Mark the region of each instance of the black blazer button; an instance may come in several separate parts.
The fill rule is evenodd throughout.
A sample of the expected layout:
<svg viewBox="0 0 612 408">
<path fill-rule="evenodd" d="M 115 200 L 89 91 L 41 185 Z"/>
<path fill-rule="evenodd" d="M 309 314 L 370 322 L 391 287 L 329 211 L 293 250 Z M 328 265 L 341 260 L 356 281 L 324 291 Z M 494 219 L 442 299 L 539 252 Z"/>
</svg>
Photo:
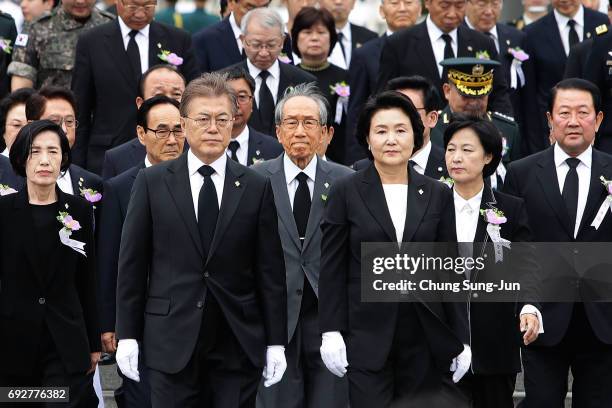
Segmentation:
<svg viewBox="0 0 612 408">
<path fill-rule="evenodd" d="M 38 301 L 40 305 L 44 305 L 46 303 L 46 299 L 43 297 L 42 297 L 38 299 Z"/>
<path fill-rule="evenodd" d="M 203 308 L 204 304 L 204 302 L 202 301 L 198 301 L 196 306 L 200 309 Z"/>
<path fill-rule="evenodd" d="M 209 272 L 207 271 L 204 272 L 204 277 L 207 278 L 209 278 Z"/>
</svg>

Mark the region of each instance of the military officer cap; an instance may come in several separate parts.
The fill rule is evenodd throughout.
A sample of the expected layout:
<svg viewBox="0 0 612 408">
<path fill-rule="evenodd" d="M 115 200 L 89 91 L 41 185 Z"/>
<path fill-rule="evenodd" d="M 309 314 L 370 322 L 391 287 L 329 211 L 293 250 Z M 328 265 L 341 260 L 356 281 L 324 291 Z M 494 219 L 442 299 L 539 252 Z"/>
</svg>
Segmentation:
<svg viewBox="0 0 612 408">
<path fill-rule="evenodd" d="M 482 58 L 463 57 L 457 58 L 446 59 L 440 62 L 443 67 L 447 68 L 448 76 L 447 81 L 454 84 L 461 95 L 469 97 L 477 97 L 489 95 L 493 87 L 493 78 L 494 68 L 501 65 L 498 61 Z"/>
</svg>

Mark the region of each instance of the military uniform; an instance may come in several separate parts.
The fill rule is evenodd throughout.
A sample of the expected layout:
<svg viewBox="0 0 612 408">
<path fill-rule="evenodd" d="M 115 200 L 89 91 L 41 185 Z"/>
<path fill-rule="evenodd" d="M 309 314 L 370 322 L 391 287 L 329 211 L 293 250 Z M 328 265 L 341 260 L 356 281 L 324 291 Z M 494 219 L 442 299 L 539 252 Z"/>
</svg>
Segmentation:
<svg viewBox="0 0 612 408">
<path fill-rule="evenodd" d="M 177 28 L 184 29 L 184 15 L 176 11 L 174 6 L 170 6 L 158 12 L 155 15 L 155 21 L 163 23 Z"/>
<path fill-rule="evenodd" d="M 197 31 L 214 24 L 220 21 L 220 17 L 207 13 L 204 8 L 196 8 L 193 12 L 184 15 L 184 29 L 194 35 Z"/>
<path fill-rule="evenodd" d="M 2 45 L 0 51 L 0 98 L 4 97 L 8 92 L 10 88 L 9 78 L 6 73 L 8 66 L 11 61 L 12 51 L 17 34 L 16 26 L 13 18 L 8 14 L 0 11 L 0 44 Z"/>
<path fill-rule="evenodd" d="M 8 74 L 24 77 L 33 81 L 36 89 L 48 85 L 53 85 L 70 88 L 71 84 L 72 70 L 74 65 L 76 45 L 79 34 L 88 29 L 109 22 L 115 17 L 111 14 L 94 8 L 89 19 L 84 24 L 77 21 L 61 7 L 57 7 L 52 12 L 41 17 L 32 24 L 27 32 L 20 34 L 15 41 L 13 59 L 8 68 Z"/>
</svg>

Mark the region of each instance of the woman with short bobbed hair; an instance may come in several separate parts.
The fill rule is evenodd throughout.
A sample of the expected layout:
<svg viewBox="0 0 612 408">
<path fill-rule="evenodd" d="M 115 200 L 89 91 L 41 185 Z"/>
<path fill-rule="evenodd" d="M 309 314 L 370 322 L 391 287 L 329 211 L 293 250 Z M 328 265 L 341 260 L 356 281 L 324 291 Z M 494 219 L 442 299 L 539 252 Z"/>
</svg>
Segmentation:
<svg viewBox="0 0 612 408">
<path fill-rule="evenodd" d="M 423 144 L 423 125 L 417 110 L 407 97 L 395 91 L 386 91 L 370 99 L 365 105 L 358 122 L 357 139 L 365 146 L 372 161 L 369 166 L 336 182 L 326 199 L 326 206 L 322 224 L 321 268 L 319 282 L 319 323 L 322 334 L 321 357 L 330 371 L 339 377 L 348 373 L 350 404 L 352 408 L 388 407 L 393 406 L 440 407 L 452 400 L 454 407 L 460 407 L 462 397 L 450 380 L 449 367 L 455 369 L 454 380 L 458 381 L 469 368 L 469 348 L 463 345 L 468 342 L 465 310 L 452 303 L 425 303 L 391 302 L 371 303 L 361 302 L 361 244 L 367 242 L 388 243 L 413 242 L 456 242 L 451 193 L 442 183 L 419 174 L 408 166 L 410 156 Z"/>
<path fill-rule="evenodd" d="M 33 121 L 20 130 L 10 150 L 10 161 L 15 173 L 25 178 L 25 187 L 18 192 L 0 197 L 0 334 L 0 350 L 4 352 L 3 362 L 0 366 L 0 386 L 52 386 L 69 388 L 70 407 L 92 407 L 98 404 L 92 385 L 93 373 L 100 356 L 101 345 L 96 302 L 95 255 L 93 237 L 93 211 L 88 202 L 81 198 L 63 193 L 56 185 L 57 178 L 70 166 L 71 156 L 68 140 L 63 130 L 56 124 L 47 120 Z"/>
<path fill-rule="evenodd" d="M 2 154 L 8 157 L 10 148 L 14 141 L 17 134 L 21 128 L 27 124 L 25 109 L 26 101 L 35 91 L 30 88 L 21 88 L 9 94 L 0 101 L 0 128 L 3 133 L 3 137 L 0 141 L 0 147 L 4 150 Z"/>
</svg>

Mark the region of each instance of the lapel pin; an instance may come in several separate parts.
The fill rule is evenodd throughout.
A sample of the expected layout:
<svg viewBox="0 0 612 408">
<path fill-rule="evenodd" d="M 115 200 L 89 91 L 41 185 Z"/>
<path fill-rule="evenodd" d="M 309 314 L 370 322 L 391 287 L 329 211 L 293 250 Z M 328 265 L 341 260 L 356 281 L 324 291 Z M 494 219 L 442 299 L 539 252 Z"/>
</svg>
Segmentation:
<svg viewBox="0 0 612 408">
<path fill-rule="evenodd" d="M 329 183 L 325 182 L 324 185 L 324 186 L 326 189 L 329 188 Z"/>
<path fill-rule="evenodd" d="M 468 51 L 472 52 L 473 50 L 472 46 L 469 46 L 467 47 Z"/>
<path fill-rule="evenodd" d="M 235 186 L 238 187 L 240 186 L 240 182 L 239 181 L 235 181 Z"/>
<path fill-rule="evenodd" d="M 255 152 L 258 157 L 260 154 L 260 150 L 256 150 L 256 152 Z"/>
<path fill-rule="evenodd" d="M 612 55 L 612 51 L 609 51 L 608 53 L 611 57 Z"/>
<path fill-rule="evenodd" d="M 509 44 L 511 43 L 509 39 L 507 39 L 506 42 L 507 45 L 511 45 Z"/>
<path fill-rule="evenodd" d="M 423 190 L 421 189 L 419 189 L 418 192 L 421 196 L 423 194 Z"/>
<path fill-rule="evenodd" d="M 65 206 L 66 209 L 70 208 L 69 207 L 68 203 L 66 203 Z"/>
<path fill-rule="evenodd" d="M 437 169 L 440 173 L 441 171 L 442 173 L 443 169 L 442 167 L 438 167 Z"/>
<path fill-rule="evenodd" d="M 590 38 L 591 37 L 591 33 L 589 32 L 587 32 L 586 36 L 588 37 L 586 38 Z"/>
</svg>

